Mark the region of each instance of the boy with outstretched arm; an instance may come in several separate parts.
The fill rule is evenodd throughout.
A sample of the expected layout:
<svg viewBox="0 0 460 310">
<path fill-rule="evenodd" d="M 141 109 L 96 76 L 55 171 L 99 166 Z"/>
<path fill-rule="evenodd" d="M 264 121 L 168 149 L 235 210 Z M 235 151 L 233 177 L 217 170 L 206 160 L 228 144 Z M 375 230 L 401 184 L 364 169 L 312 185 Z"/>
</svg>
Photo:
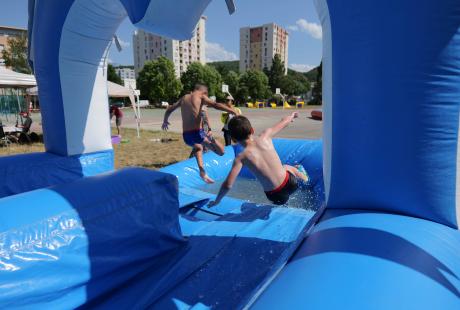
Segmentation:
<svg viewBox="0 0 460 310">
<path fill-rule="evenodd" d="M 210 202 L 209 207 L 219 204 L 231 188 L 243 166 L 247 166 L 256 177 L 263 187 L 266 195 L 269 200 L 278 205 L 285 204 L 288 200 L 290 195 L 298 189 L 298 181 L 307 182 L 308 178 L 306 174 L 300 171 L 295 167 L 287 165 L 283 165 L 274 147 L 272 140 L 273 137 L 292 122 L 298 117 L 298 113 L 294 112 L 289 116 L 285 117 L 278 123 L 272 127 L 265 130 L 258 136 L 254 136 L 254 131 L 248 119 L 243 116 L 235 116 L 229 123 L 229 130 L 232 138 L 245 148 L 235 159 L 231 170 L 221 187 L 215 201 Z"/>
<path fill-rule="evenodd" d="M 200 173 L 200 177 L 207 183 L 212 183 L 214 182 L 206 173 L 203 162 L 203 151 L 204 147 L 211 150 L 221 156 L 224 154 L 224 147 L 219 141 L 215 140 L 210 131 L 206 132 L 203 127 L 202 113 L 201 112 L 204 105 L 233 114 L 236 113 L 234 109 L 220 103 L 217 103 L 209 98 L 208 97 L 208 88 L 204 85 L 197 84 L 195 87 L 193 92 L 184 96 L 166 110 L 162 126 L 162 130 L 168 130 L 170 124 L 169 121 L 169 117 L 177 108 L 181 108 L 183 135 L 183 139 L 185 143 L 193 148 L 193 152 L 196 158 Z"/>
</svg>

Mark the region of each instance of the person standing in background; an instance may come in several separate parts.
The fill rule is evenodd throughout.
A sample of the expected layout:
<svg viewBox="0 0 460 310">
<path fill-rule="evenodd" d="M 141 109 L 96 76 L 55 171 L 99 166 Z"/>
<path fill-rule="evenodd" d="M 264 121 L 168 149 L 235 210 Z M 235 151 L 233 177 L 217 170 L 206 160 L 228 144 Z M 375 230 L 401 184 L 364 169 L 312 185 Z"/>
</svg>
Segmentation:
<svg viewBox="0 0 460 310">
<path fill-rule="evenodd" d="M 120 129 L 122 122 L 123 116 L 123 112 L 115 105 L 111 105 L 110 108 L 110 119 L 112 119 L 114 115 L 115 117 L 115 118 L 117 130 L 118 135 L 120 136 Z"/>
<path fill-rule="evenodd" d="M 228 146 L 232 144 L 232 140 L 228 126 L 230 120 L 235 116 L 226 112 L 221 114 L 221 120 L 224 125 L 222 129 L 224 137 L 225 142 L 225 146 Z M 239 108 L 235 108 L 233 102 L 234 104 L 234 99 L 230 94 L 226 99 L 226 105 L 230 108 L 234 108 L 237 113 L 237 115 L 241 115 L 241 111 Z"/>
</svg>

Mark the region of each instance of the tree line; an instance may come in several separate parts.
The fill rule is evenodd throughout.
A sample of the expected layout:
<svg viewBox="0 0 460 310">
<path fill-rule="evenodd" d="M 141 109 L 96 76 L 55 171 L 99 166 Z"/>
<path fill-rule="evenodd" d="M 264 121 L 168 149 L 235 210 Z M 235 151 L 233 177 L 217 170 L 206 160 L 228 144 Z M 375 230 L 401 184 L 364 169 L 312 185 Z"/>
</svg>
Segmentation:
<svg viewBox="0 0 460 310">
<path fill-rule="evenodd" d="M 241 74 L 222 65 L 214 66 L 210 64 L 204 65 L 198 62 L 193 63 L 188 66 L 187 70 L 180 78 L 176 77 L 173 61 L 161 56 L 155 60 L 146 62 L 143 68 L 138 74 L 137 85 L 141 92 L 141 96 L 156 105 L 162 101 L 174 102 L 181 96 L 192 91 L 195 84 L 204 84 L 208 86 L 210 96 L 214 96 L 219 100 L 223 100 L 226 95 L 222 93 L 221 86 L 226 83 L 229 87 L 229 91 L 233 96 L 237 104 L 245 104 L 246 102 L 260 100 L 281 101 L 280 97 L 275 95 L 276 88 L 280 88 L 283 95 L 292 96 L 301 96 L 310 91 L 310 81 L 301 73 L 290 70 L 285 75 L 285 66 L 279 55 L 275 55 L 271 69 L 266 67 L 263 71 L 255 70 L 249 70 Z"/>
</svg>

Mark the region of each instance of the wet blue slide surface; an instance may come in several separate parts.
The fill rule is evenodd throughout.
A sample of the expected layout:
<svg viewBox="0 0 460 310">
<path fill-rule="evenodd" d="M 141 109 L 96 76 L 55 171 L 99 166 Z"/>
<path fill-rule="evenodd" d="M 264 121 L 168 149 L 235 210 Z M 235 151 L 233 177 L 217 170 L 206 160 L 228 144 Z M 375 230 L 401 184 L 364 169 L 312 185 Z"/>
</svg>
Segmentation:
<svg viewBox="0 0 460 310">
<path fill-rule="evenodd" d="M 0 199 L 2 214 L 0 221 L 0 307 L 57 308 L 94 307 L 136 307 L 187 308 L 191 306 L 215 307 L 233 309 L 243 307 L 252 301 L 285 265 L 316 220 L 317 211 L 260 205 L 228 197 L 216 208 L 209 209 L 204 204 L 212 195 L 195 188 L 199 181 L 193 159 L 165 168 L 160 172 L 134 168 L 77 180 Z M 308 162 L 312 167 L 321 161 L 321 142 L 279 140 L 276 145 L 285 162 Z M 225 177 L 234 156 L 233 148 L 228 148 L 225 156 L 206 155 L 205 159 L 211 176 L 217 179 Z M 315 184 L 321 188 L 321 169 L 311 169 Z"/>
</svg>

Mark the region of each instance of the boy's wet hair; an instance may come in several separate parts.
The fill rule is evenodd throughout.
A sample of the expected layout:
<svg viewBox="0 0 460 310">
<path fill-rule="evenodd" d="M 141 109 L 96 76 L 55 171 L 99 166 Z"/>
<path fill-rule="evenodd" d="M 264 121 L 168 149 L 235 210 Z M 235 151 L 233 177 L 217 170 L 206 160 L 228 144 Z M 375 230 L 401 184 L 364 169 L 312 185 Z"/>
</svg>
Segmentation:
<svg viewBox="0 0 460 310">
<path fill-rule="evenodd" d="M 252 133 L 253 132 L 251 123 L 250 122 L 246 117 L 240 115 L 232 118 L 229 123 L 228 126 L 230 134 L 233 140 L 239 141 L 243 141 L 247 139 Z"/>
<path fill-rule="evenodd" d="M 208 90 L 208 87 L 206 85 L 202 84 L 196 84 L 194 88 L 194 91 L 203 90 Z"/>
</svg>

